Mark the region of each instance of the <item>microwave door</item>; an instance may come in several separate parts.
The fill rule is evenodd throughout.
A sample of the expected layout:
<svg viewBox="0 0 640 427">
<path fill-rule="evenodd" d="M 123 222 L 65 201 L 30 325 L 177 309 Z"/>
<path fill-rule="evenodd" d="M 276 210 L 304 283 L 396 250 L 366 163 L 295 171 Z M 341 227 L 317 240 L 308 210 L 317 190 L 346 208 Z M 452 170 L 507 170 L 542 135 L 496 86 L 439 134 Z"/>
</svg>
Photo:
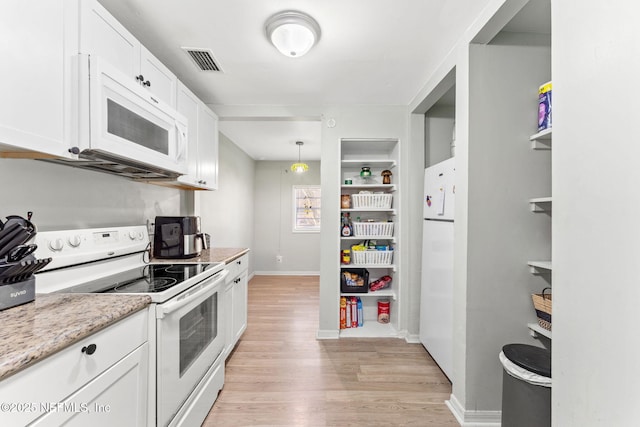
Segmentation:
<svg viewBox="0 0 640 427">
<path fill-rule="evenodd" d="M 138 85 L 114 67 L 98 58 L 92 57 L 90 65 L 90 149 L 145 163 L 181 174 L 187 173 L 186 153 L 187 143 L 187 133 L 186 120 L 168 106 L 155 98 L 148 90 Z"/>
</svg>

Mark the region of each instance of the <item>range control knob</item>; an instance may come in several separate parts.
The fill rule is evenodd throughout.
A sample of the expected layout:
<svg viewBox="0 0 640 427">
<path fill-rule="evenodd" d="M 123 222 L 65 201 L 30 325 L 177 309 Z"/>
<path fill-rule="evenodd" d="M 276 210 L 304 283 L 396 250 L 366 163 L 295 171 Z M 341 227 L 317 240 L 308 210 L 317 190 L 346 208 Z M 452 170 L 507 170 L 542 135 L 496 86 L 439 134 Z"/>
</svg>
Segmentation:
<svg viewBox="0 0 640 427">
<path fill-rule="evenodd" d="M 62 250 L 64 246 L 64 241 L 60 238 L 56 238 L 58 239 L 51 240 L 48 245 L 51 250 L 55 252 L 58 252 Z"/>
<path fill-rule="evenodd" d="M 128 235 L 130 239 L 131 240 L 135 240 L 137 236 L 137 233 L 134 231 L 130 231 L 128 234 Z"/>
<path fill-rule="evenodd" d="M 80 235 L 72 235 L 74 236 L 71 236 L 67 239 L 67 243 L 72 247 L 76 248 L 76 247 L 80 246 L 81 242 L 81 238 Z"/>
<path fill-rule="evenodd" d="M 142 233 L 141 231 L 137 233 L 137 239 L 139 240 L 143 240 L 144 238 L 144 236 L 143 231 Z"/>
</svg>

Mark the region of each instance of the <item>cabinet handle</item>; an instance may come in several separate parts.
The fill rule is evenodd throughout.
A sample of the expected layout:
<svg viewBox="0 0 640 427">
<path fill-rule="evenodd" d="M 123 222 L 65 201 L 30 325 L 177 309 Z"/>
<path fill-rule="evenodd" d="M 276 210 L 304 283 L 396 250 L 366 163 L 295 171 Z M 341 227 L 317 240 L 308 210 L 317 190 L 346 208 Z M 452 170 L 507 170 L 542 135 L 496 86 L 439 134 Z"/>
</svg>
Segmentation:
<svg viewBox="0 0 640 427">
<path fill-rule="evenodd" d="M 148 80 L 145 81 L 141 84 L 144 86 L 150 87 L 151 85 L 150 81 Z"/>
<path fill-rule="evenodd" d="M 142 74 L 139 75 L 135 77 L 138 82 L 142 83 L 144 82 L 144 78 Z"/>
<path fill-rule="evenodd" d="M 237 261 L 237 264 L 240 265 L 241 265 L 241 261 Z"/>
<path fill-rule="evenodd" d="M 74 147 L 69 148 L 68 150 L 71 154 L 78 155 L 80 151 L 80 149 L 79 148 L 74 146 Z"/>
<path fill-rule="evenodd" d="M 96 344 L 91 344 L 87 346 L 86 346 L 81 349 L 81 352 L 86 354 L 89 355 L 90 355 L 94 354 L 97 348 Z"/>
</svg>

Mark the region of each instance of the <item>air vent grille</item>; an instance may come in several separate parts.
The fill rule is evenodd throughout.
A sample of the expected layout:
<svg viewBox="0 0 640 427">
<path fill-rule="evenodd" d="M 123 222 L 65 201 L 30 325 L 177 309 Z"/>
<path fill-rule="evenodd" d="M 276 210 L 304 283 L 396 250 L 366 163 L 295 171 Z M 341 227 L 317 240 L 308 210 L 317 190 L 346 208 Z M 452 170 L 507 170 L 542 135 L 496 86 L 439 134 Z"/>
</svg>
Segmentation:
<svg viewBox="0 0 640 427">
<path fill-rule="evenodd" d="M 220 72 L 221 69 L 216 62 L 212 54 L 211 50 L 207 49 L 189 48 L 184 47 L 183 50 L 188 53 L 190 57 L 201 71 L 213 71 Z"/>
</svg>

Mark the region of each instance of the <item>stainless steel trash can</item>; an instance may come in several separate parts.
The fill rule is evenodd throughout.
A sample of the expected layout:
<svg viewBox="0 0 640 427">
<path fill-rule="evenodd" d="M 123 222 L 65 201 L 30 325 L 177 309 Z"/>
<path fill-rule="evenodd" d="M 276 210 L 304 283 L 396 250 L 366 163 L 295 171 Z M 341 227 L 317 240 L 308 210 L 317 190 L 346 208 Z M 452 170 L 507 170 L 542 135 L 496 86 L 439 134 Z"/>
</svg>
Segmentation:
<svg viewBox="0 0 640 427">
<path fill-rule="evenodd" d="M 509 344 L 504 346 L 499 356 L 504 368 L 503 377 L 502 402 L 502 427 L 542 427 L 551 426 L 551 354 L 549 350 L 542 348 L 524 344 Z"/>
</svg>

